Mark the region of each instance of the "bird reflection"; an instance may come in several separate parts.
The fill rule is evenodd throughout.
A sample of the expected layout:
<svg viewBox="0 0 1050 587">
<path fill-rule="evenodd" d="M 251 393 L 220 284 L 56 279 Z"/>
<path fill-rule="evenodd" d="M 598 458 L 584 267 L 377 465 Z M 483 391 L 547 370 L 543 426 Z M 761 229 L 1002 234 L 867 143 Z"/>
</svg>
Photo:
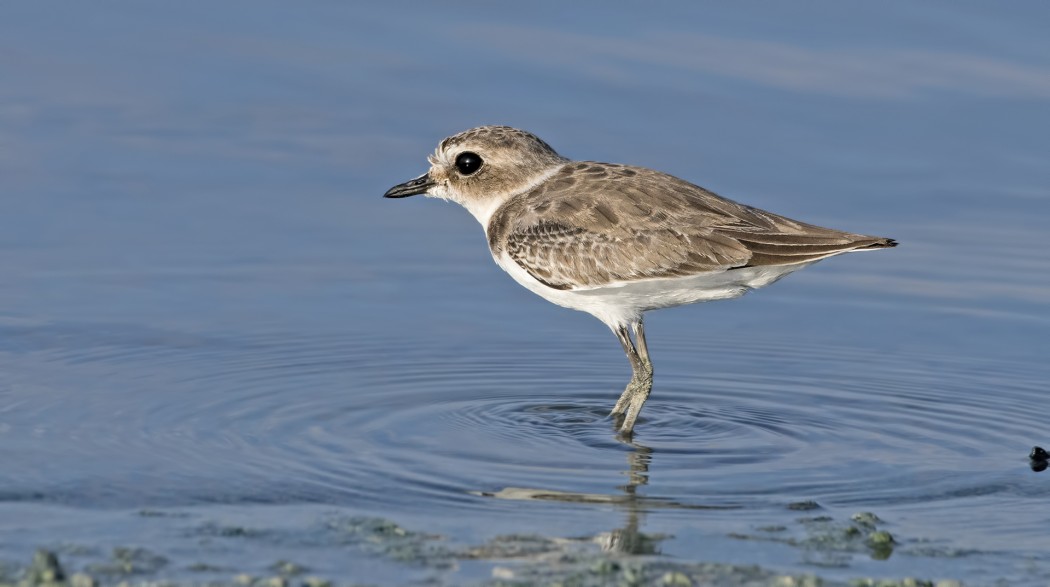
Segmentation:
<svg viewBox="0 0 1050 587">
<path fill-rule="evenodd" d="M 626 472 L 628 482 L 618 488 L 623 491 L 624 497 L 623 505 L 626 515 L 626 522 L 623 527 L 595 536 L 595 541 L 601 545 L 603 551 L 638 555 L 658 553 L 658 544 L 667 537 L 663 535 L 647 535 L 640 530 L 645 508 L 644 503 L 638 503 L 645 500 L 638 493 L 638 487 L 648 484 L 653 449 L 625 438 L 620 441 L 635 449 L 627 453 L 628 468 Z"/>
<path fill-rule="evenodd" d="M 737 508 L 737 506 L 709 506 L 683 503 L 663 498 L 646 496 L 639 493 L 639 488 L 648 484 L 650 467 L 654 454 L 653 449 L 623 436 L 618 440 L 632 450 L 627 452 L 627 469 L 624 473 L 628 483 L 617 487 L 619 493 L 607 494 L 579 493 L 551 490 L 508 487 L 496 492 L 475 492 L 479 495 L 504 499 L 529 500 L 542 500 L 589 504 L 614 505 L 623 510 L 627 517 L 623 526 L 609 531 L 576 539 L 598 543 L 603 551 L 634 555 L 659 554 L 659 543 L 672 536 L 665 534 L 654 534 L 642 532 L 646 512 L 655 509 L 720 510 Z"/>
</svg>

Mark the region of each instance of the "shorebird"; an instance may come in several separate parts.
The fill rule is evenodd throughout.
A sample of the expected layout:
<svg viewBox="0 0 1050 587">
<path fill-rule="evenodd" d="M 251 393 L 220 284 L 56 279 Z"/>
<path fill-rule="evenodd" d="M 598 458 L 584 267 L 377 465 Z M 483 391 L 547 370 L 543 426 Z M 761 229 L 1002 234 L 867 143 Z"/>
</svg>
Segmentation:
<svg viewBox="0 0 1050 587">
<path fill-rule="evenodd" d="M 518 283 L 552 303 L 593 314 L 615 333 L 632 367 L 632 377 L 611 412 L 620 433 L 630 435 L 653 386 L 653 369 L 646 343 L 642 317 L 646 311 L 705 301 L 735 298 L 825 258 L 844 253 L 894 247 L 897 241 L 815 226 L 729 200 L 682 179 L 644 167 L 568 159 L 530 132 L 504 126 L 481 126 L 443 139 L 428 160 L 431 166 L 425 174 L 387 190 L 387 199 L 423 195 L 453 201 L 465 207 L 483 226 L 494 261 Z"/>
</svg>

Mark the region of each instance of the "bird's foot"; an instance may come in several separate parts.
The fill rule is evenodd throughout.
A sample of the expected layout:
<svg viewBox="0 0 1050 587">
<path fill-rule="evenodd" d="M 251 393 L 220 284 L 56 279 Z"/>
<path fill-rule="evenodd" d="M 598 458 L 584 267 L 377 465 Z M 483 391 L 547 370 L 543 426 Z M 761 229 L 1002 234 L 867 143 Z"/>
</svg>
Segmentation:
<svg viewBox="0 0 1050 587">
<path fill-rule="evenodd" d="M 610 413 L 620 434 L 625 435 L 631 434 L 639 413 L 651 392 L 653 380 L 651 370 L 647 373 L 635 374 Z"/>
</svg>

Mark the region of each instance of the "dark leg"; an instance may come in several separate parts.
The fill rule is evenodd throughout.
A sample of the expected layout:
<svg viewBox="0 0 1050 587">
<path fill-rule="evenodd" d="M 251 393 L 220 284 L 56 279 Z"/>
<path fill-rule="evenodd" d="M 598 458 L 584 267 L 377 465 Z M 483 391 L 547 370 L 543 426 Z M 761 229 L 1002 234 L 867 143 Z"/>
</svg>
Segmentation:
<svg viewBox="0 0 1050 587">
<path fill-rule="evenodd" d="M 632 366 L 632 378 L 610 414 L 617 419 L 620 433 L 630 434 L 640 411 L 651 391 L 653 379 L 653 372 L 645 340 L 642 321 L 638 320 L 630 325 L 634 333 L 637 345 L 633 342 L 628 334 L 627 325 L 619 325 L 614 330 Z"/>
<path fill-rule="evenodd" d="M 635 339 L 638 353 L 644 367 L 651 375 L 653 370 L 649 355 L 645 338 L 643 320 L 639 319 L 638 321 L 631 324 Z"/>
</svg>

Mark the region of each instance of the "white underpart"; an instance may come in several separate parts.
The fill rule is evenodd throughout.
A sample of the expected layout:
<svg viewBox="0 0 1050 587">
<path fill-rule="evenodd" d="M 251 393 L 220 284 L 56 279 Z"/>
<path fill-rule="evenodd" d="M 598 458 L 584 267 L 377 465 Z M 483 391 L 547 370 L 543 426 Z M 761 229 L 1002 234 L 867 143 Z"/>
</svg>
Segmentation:
<svg viewBox="0 0 1050 587">
<path fill-rule="evenodd" d="M 663 278 L 621 282 L 587 289 L 557 290 L 538 281 L 505 253 L 494 259 L 516 282 L 554 304 L 589 313 L 612 328 L 639 320 L 645 311 L 707 301 L 735 298 L 747 292 L 770 284 L 782 277 L 817 261 L 784 266 L 751 267 L 712 272 L 685 277 Z"/>
</svg>

